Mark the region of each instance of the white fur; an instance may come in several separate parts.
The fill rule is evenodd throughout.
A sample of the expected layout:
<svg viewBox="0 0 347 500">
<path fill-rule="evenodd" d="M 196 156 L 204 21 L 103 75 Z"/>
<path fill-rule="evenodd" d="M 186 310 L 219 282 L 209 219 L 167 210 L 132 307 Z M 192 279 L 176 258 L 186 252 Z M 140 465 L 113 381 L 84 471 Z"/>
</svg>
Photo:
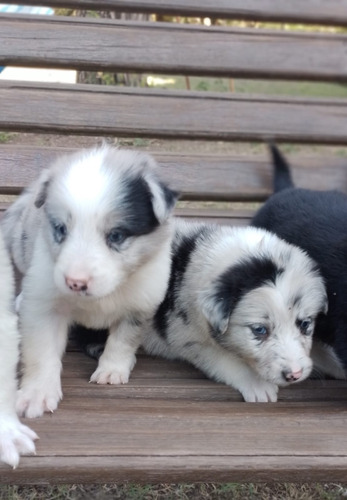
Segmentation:
<svg viewBox="0 0 347 500">
<path fill-rule="evenodd" d="M 252 402 L 276 401 L 279 386 L 305 379 L 311 373 L 312 363 L 310 355 L 314 322 L 318 313 L 326 310 L 327 300 L 323 280 L 313 266 L 313 261 L 300 249 L 286 243 L 268 232 L 253 228 L 237 228 L 188 224 L 177 220 L 173 254 L 177 257 L 182 242 L 193 241 L 196 234 L 200 235 L 195 241 L 195 249 L 191 252 L 183 274 L 171 290 L 171 305 L 162 316 L 167 329 L 163 333 L 158 326 L 158 315 L 146 332 L 144 346 L 149 353 L 172 358 L 180 358 L 189 361 L 212 378 L 232 386 L 240 391 L 245 401 Z M 223 273 L 244 260 L 252 262 L 256 257 L 266 258 L 285 271 L 278 275 L 275 283 L 267 282 L 248 290 L 231 310 L 231 314 L 223 314 L 224 307 L 233 301 L 234 296 L 216 295 L 216 284 Z M 269 335 L 262 340 L 254 334 L 252 328 L 264 325 L 268 328 Z M 312 320 L 306 336 L 299 330 L 297 320 Z M 285 380 L 283 373 L 295 374 L 296 380 Z M 229 280 L 232 286 L 234 277 L 231 271 Z M 176 262 L 177 270 L 182 264 Z"/>
<path fill-rule="evenodd" d="M 141 339 L 141 322 L 150 316 L 163 298 L 169 273 L 171 228 L 169 217 L 175 200 L 170 204 L 165 198 L 163 187 L 153 171 L 156 165 L 153 159 L 146 154 L 112 149 L 105 146 L 63 158 L 45 172 L 18 200 L 9 210 L 4 222 L 6 240 L 18 267 L 24 274 L 22 299 L 20 303 L 20 326 L 23 338 L 24 373 L 17 401 L 17 411 L 29 417 L 39 416 L 45 411 L 55 411 L 62 396 L 60 377 L 62 356 L 66 346 L 68 327 L 75 322 L 91 328 L 109 328 L 110 333 L 106 348 L 90 381 L 102 384 L 126 383 L 136 360 L 135 353 Z M 131 217 L 133 200 L 123 201 L 129 176 L 141 177 L 151 193 L 152 207 L 158 225 L 148 233 L 128 236 L 116 249 L 107 245 L 107 234 L 115 227 L 126 225 Z M 56 242 L 54 227 L 63 223 L 67 234 L 62 242 Z M 135 213 L 135 218 L 141 218 L 141 214 Z"/>
<path fill-rule="evenodd" d="M 12 311 L 14 296 L 14 283 L 12 267 L 3 240 L 1 232 L 0 235 L 0 274 L 1 278 L 0 297 L 0 459 L 4 462 L 14 467 L 18 466 L 20 454 L 30 454 L 35 452 L 35 446 L 34 441 L 38 436 L 30 429 L 19 421 L 15 409 L 15 398 L 17 387 L 17 382 L 16 373 L 19 354 L 18 344 L 19 338 L 16 315 Z"/>
</svg>

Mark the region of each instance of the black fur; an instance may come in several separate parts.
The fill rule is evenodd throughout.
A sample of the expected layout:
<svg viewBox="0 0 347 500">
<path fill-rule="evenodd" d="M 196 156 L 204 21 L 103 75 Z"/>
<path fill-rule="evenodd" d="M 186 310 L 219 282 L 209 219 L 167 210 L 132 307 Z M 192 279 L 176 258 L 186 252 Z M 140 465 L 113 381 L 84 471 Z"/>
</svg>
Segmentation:
<svg viewBox="0 0 347 500">
<path fill-rule="evenodd" d="M 124 225 L 129 233 L 130 234 L 136 236 L 147 234 L 153 231 L 159 224 L 153 209 L 152 198 L 152 194 L 148 185 L 141 175 L 134 177 L 126 177 L 123 182 L 123 191 L 124 195 L 121 202 L 121 208 L 124 214 Z"/>
<path fill-rule="evenodd" d="M 256 257 L 244 260 L 226 270 L 218 279 L 214 285 L 214 291 L 211 297 L 211 303 L 209 307 L 218 313 L 220 320 L 216 323 L 211 325 L 211 335 L 218 341 L 222 342 L 224 333 L 222 325 L 226 325 L 235 308 L 242 298 L 250 291 L 260 287 L 266 283 L 275 284 L 277 277 L 283 273 L 283 269 L 278 268 L 272 261 L 266 258 L 261 258 Z"/>
<path fill-rule="evenodd" d="M 159 334 L 164 338 L 166 337 L 167 324 L 168 318 L 175 307 L 177 294 L 183 279 L 192 254 L 195 250 L 197 241 L 201 235 L 201 231 L 197 231 L 196 233 L 183 238 L 179 243 L 180 244 L 173 245 L 173 253 L 170 276 L 167 292 L 154 317 L 154 325 Z M 180 310 L 179 314 L 183 317 L 185 322 L 187 321 L 187 312 Z"/>
<path fill-rule="evenodd" d="M 159 181 L 159 184 L 162 190 L 163 195 L 168 208 L 171 209 L 173 208 L 176 202 L 179 197 L 179 193 L 177 191 L 173 190 L 167 186 L 163 183 Z"/>
<path fill-rule="evenodd" d="M 69 334 L 69 340 L 74 343 L 75 343 L 90 357 L 95 359 L 99 359 L 104 349 L 108 334 L 108 329 L 99 329 L 101 330 L 91 329 L 87 328 L 79 324 L 74 324 L 70 327 Z"/>
<path fill-rule="evenodd" d="M 277 277 L 283 273 L 283 269 L 279 269 L 272 261 L 267 258 L 261 258 L 255 257 L 250 259 L 246 259 L 226 270 L 219 278 L 216 285 L 216 300 L 222 303 L 225 309 L 224 314 L 231 315 L 236 306 L 243 297 L 249 292 L 262 286 L 267 283 L 275 285 Z"/>
<path fill-rule="evenodd" d="M 50 183 L 50 181 L 48 180 L 44 182 L 43 182 L 39 193 L 35 201 L 35 204 L 36 208 L 41 208 L 45 202 L 47 197 L 48 190 Z"/>
<path fill-rule="evenodd" d="M 285 159 L 274 145 L 271 149 L 273 159 L 274 171 L 274 186 L 275 192 L 257 213 L 252 221 L 252 225 L 270 230 L 290 243 L 302 247 L 318 264 L 326 283 L 329 306 L 327 316 L 321 315 L 316 323 L 315 336 L 321 340 L 333 346 L 333 348 L 347 369 L 347 195 L 337 191 L 319 191 L 295 188 L 291 179 L 290 168 Z"/>
</svg>

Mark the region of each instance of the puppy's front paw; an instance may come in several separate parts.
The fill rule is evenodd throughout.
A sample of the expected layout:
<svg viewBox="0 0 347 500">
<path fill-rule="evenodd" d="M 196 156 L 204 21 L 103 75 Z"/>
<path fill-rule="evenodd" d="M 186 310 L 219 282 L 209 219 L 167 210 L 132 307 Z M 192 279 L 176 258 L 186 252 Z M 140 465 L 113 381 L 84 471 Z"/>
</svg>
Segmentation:
<svg viewBox="0 0 347 500">
<path fill-rule="evenodd" d="M 35 454 L 35 446 L 34 442 L 38 437 L 35 432 L 25 425 L 21 424 L 16 415 L 11 416 L 0 416 L 0 458 L 1 460 L 14 468 L 18 465 L 19 461 L 20 455 L 25 454 Z"/>
<path fill-rule="evenodd" d="M 128 382 L 130 374 L 136 362 L 136 358 L 134 354 L 132 357 L 127 360 L 123 360 L 120 362 L 115 361 L 111 362 L 100 359 L 99 365 L 95 372 L 91 375 L 90 382 L 94 382 L 98 384 L 124 384 Z"/>
<path fill-rule="evenodd" d="M 278 386 L 276 385 L 265 381 L 259 380 L 254 380 L 246 387 L 240 391 L 243 397 L 246 402 L 277 402 Z"/>
<path fill-rule="evenodd" d="M 44 384 L 40 383 L 36 379 L 32 381 L 23 383 L 20 390 L 17 392 L 16 409 L 19 416 L 24 416 L 30 418 L 35 418 L 43 415 L 44 412 L 53 412 L 57 409 L 59 401 L 62 399 L 62 393 L 60 379 L 54 382 L 50 381 Z"/>
</svg>

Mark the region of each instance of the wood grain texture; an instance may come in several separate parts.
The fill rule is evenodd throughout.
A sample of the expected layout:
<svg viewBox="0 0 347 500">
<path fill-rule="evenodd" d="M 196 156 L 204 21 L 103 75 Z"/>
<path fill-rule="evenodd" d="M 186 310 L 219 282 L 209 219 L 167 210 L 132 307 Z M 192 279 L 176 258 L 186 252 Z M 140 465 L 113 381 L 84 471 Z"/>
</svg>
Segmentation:
<svg viewBox="0 0 347 500">
<path fill-rule="evenodd" d="M 180 153 L 153 153 L 159 164 L 158 174 L 173 188 L 181 192 L 181 200 L 200 201 L 263 201 L 272 193 L 272 176 L 271 159 L 263 155 L 236 155 L 196 154 Z M 41 169 L 46 168 L 58 157 L 76 151 L 74 148 L 7 145 L 0 145 L 0 194 L 17 194 L 38 176 Z M 314 155 L 310 157 L 296 156 L 292 157 L 288 155 L 288 160 L 292 166 L 293 179 L 297 186 L 305 188 L 318 189 L 337 189 L 347 192 L 347 159 L 325 156 Z M 191 216 L 197 215 L 197 210 L 191 210 Z"/>
<path fill-rule="evenodd" d="M 84 0 L 45 0 L 44 5 L 61 8 L 68 7 L 79 9 L 113 10 L 120 12 L 137 12 L 187 16 L 237 19 L 259 21 L 265 21 L 303 23 L 328 25 L 347 26 L 347 0 L 305 0 L 305 3 L 301 0 L 248 0 L 131 0 Z M 22 0 L 20 5 L 37 5 L 37 0 Z M 19 0 L 7 0 L 7 4 L 16 4 Z"/>
<path fill-rule="evenodd" d="M 64 359 L 63 383 L 64 399 L 55 413 L 29 422 L 40 436 L 36 456 L 23 458 L 20 467 L 13 471 L 4 465 L 0 465 L 0 482 L 4 483 L 93 482 L 97 483 L 133 480 L 144 482 L 207 481 L 272 481 L 276 480 L 297 481 L 321 480 L 340 481 L 347 472 L 347 436 L 345 432 L 347 413 L 347 382 L 317 380 L 304 382 L 280 391 L 279 403 L 269 404 L 249 404 L 242 402 L 238 393 L 229 387 L 209 381 L 199 372 L 186 364 L 150 358 L 140 355 L 129 384 L 122 386 L 99 386 L 87 383 L 96 363 L 78 352 L 69 352 Z"/>
<path fill-rule="evenodd" d="M 0 65 L 77 69 L 101 71 L 130 71 L 226 77 L 294 79 L 347 82 L 347 54 L 346 50 L 347 36 L 306 33 L 274 32 L 259 30 L 236 30 L 217 27 L 202 27 L 194 25 L 179 25 L 172 23 L 137 23 L 89 19 L 65 18 L 45 16 L 9 16 L 0 14 Z"/>
<path fill-rule="evenodd" d="M 70 85 L 37 84 L 3 81 L 0 85 L 0 100 L 1 104 L 0 129 L 16 131 L 61 133 L 72 134 L 130 136 L 187 139 L 263 141 L 269 139 L 302 143 L 337 144 L 345 144 L 347 135 L 347 101 L 342 99 L 322 99 L 247 97 L 243 95 L 182 91 L 170 92 L 148 89 L 118 88 L 88 85 Z"/>
</svg>

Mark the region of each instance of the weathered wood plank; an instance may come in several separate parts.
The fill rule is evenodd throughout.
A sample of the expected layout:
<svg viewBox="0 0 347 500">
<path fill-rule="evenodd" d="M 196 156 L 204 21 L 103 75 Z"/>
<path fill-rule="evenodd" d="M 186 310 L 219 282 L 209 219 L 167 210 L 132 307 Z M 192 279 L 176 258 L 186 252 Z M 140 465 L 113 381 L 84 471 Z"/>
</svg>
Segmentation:
<svg viewBox="0 0 347 500">
<path fill-rule="evenodd" d="M 329 482 L 345 483 L 346 477 L 346 457 L 331 457 L 324 455 L 315 457 L 257 456 L 227 456 L 220 456 L 183 456 L 171 457 L 143 456 L 139 457 L 133 456 L 90 457 L 78 456 L 71 457 L 59 456 L 52 457 L 48 456 L 23 457 L 19 467 L 15 470 L 0 470 L 1 484 L 33 484 L 37 485 L 60 484 L 82 484 L 124 483 L 129 482 L 147 484 L 170 483 L 193 483 L 202 482 L 206 483 L 255 482 L 271 483 L 276 482 L 326 482 L 328 477 Z"/>
<path fill-rule="evenodd" d="M 77 20 L 73 18 L 54 18 L 43 16 L 17 16 L 0 15 L 0 65 L 7 66 L 51 67 L 91 70 L 155 72 L 160 73 L 230 77 L 296 79 L 347 82 L 347 54 L 345 49 L 347 37 L 343 35 L 305 34 L 224 29 L 219 27 L 210 28 L 185 25 L 154 23 L 136 24 L 98 20 Z"/>
<path fill-rule="evenodd" d="M 132 374 L 130 382 L 122 387 L 122 392 L 112 385 L 104 387 L 102 397 L 132 398 L 143 399 L 151 399 L 216 401 L 242 401 L 240 394 L 236 391 L 222 383 L 216 383 L 206 378 L 204 374 L 187 363 L 178 361 L 170 362 L 161 358 L 152 358 L 139 354 L 137 358 L 136 368 Z M 293 403 L 314 402 L 346 401 L 347 396 L 345 392 L 346 382 L 339 380 L 307 380 L 302 383 L 281 389 L 279 393 L 279 402 L 286 402 L 292 401 Z M 64 386 L 70 395 L 76 397 L 83 397 L 84 388 L 96 366 L 96 361 L 91 360 L 86 357 L 82 358 L 80 354 L 68 354 L 64 363 Z M 88 387 L 90 397 L 96 397 L 100 396 L 99 386 L 91 383 Z"/>
<path fill-rule="evenodd" d="M 242 95 L 178 91 L 168 93 L 164 91 L 145 89 L 125 89 L 88 85 L 60 86 L 2 81 L 0 87 L 0 100 L 1 104 L 0 129 L 6 130 L 34 132 L 50 132 L 93 135 L 104 135 L 221 140 L 246 140 L 263 141 L 269 139 L 302 143 L 308 142 L 324 144 L 346 144 L 347 130 L 347 101 L 340 99 L 321 99 L 246 97 Z"/>
<path fill-rule="evenodd" d="M 347 26 L 347 0 L 305 0 L 305 3 L 300 0 L 263 0 L 259 3 L 259 0 L 134 0 L 130 1 L 124 0 L 45 0 L 43 5 L 60 8 L 67 7 L 78 9 L 114 10 L 120 12 L 137 12 L 200 17 L 223 18 L 259 21 L 306 23 L 328 25 Z M 22 0 L 20 5 L 38 5 L 37 0 Z M 7 4 L 17 4 L 19 0 L 7 0 Z"/>
<path fill-rule="evenodd" d="M 55 414 L 29 421 L 31 425 L 40 436 L 35 457 L 24 457 L 18 469 L 13 471 L 4 465 L 0 465 L 0 483 L 92 482 L 97 483 L 131 480 L 144 482 L 207 481 L 272 481 L 277 480 L 296 481 L 325 480 L 340 481 L 347 472 L 347 436 L 345 432 L 347 413 L 346 382 L 326 381 L 309 381 L 281 390 L 284 399 L 275 404 L 248 404 L 240 401 L 239 395 L 232 389 L 206 379 L 195 370 L 180 363 L 151 359 L 141 355 L 128 385 L 120 386 L 100 386 L 88 384 L 87 377 L 96 364 L 77 352 L 68 352 L 64 361 L 63 381 L 64 399 Z"/>
<path fill-rule="evenodd" d="M 272 193 L 272 176 L 271 161 L 266 155 L 230 155 L 175 153 L 161 153 L 148 151 L 157 159 L 160 166 L 159 175 L 173 187 L 180 192 L 182 200 L 221 201 L 263 201 Z M 24 146 L 12 145 L 0 145 L 0 194 L 17 194 L 33 180 L 38 175 L 42 168 L 46 168 L 56 157 L 78 150 L 73 148 Z M 347 159 L 323 155 L 314 155 L 309 157 L 301 156 L 289 156 L 288 160 L 292 166 L 293 179 L 299 187 L 315 189 L 337 189 L 347 192 Z"/>
</svg>

